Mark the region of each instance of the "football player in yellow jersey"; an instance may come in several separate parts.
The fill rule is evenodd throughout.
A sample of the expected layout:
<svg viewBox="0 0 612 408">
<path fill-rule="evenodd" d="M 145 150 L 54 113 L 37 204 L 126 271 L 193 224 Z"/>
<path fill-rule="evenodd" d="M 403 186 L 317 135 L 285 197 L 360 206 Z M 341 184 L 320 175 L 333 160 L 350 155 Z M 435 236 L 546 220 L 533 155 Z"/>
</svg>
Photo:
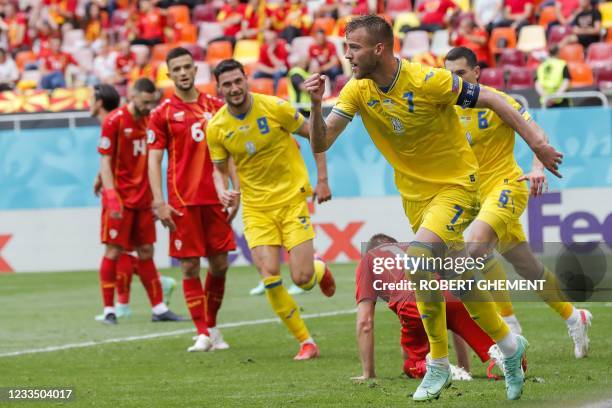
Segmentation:
<svg viewBox="0 0 612 408">
<path fill-rule="evenodd" d="M 209 123 L 206 130 L 211 157 L 216 169 L 215 184 L 222 203 L 228 208 L 234 208 L 240 198 L 243 210 L 244 233 L 255 265 L 262 276 L 267 298 L 273 309 L 301 344 L 296 360 L 305 360 L 319 356 L 319 351 L 300 315 L 299 307 L 283 285 L 280 275 L 280 246 L 284 247 L 289 253 L 289 265 L 293 281 L 302 289 L 310 290 L 318 283 L 324 295 L 331 296 L 335 293 L 335 283 L 330 271 L 321 260 L 314 259 L 313 239 L 315 235 L 311 222 L 306 199 L 313 194 L 309 181 L 307 170 L 292 132 L 308 139 L 309 127 L 303 116 L 286 101 L 276 97 L 249 92 L 247 78 L 242 65 L 236 60 L 223 60 L 214 70 L 219 92 L 227 102 Z M 314 192 L 320 203 L 331 199 L 331 193 L 328 187 L 325 154 L 316 154 L 315 159 L 317 164 L 318 182 Z M 229 178 L 228 161 L 230 157 L 235 164 L 240 186 L 233 186 L 233 190 L 229 190 Z"/>
<path fill-rule="evenodd" d="M 531 172 L 524 175 L 514 157 L 515 132 L 492 111 L 487 109 L 463 108 L 455 107 L 465 131 L 466 137 L 472 147 L 480 166 L 480 193 L 481 207 L 478 215 L 472 224 L 468 242 L 480 242 L 488 245 L 487 276 L 494 279 L 506 279 L 505 272 L 493 253 L 495 247 L 521 276 L 527 279 L 545 281 L 545 288 L 538 293 L 567 323 L 569 333 L 574 343 L 575 358 L 582 358 L 587 355 L 589 342 L 587 330 L 591 324 L 592 314 L 587 310 L 577 309 L 561 295 L 557 280 L 551 272 L 535 258 L 528 244 L 519 218 L 526 208 L 529 192 L 523 181 L 529 181 L 532 195 L 539 196 L 546 188 L 546 178 L 542 164 L 535 158 Z M 445 65 L 448 70 L 470 83 L 477 84 L 481 72 L 475 54 L 469 48 L 458 47 L 451 50 L 445 58 Z M 502 302 L 497 302 L 499 313 L 513 330 L 520 334 L 520 325 L 514 315 L 509 296 L 505 293 L 500 293 Z M 516 108 L 537 132 L 543 132 L 535 123 L 528 112 L 509 96 L 499 91 L 489 88 L 503 97 Z"/>
<path fill-rule="evenodd" d="M 416 234 L 416 242 L 409 246 L 408 255 L 417 258 L 434 256 L 434 245 L 452 247 L 463 242 L 462 234 L 466 226 L 475 218 L 478 204 L 478 163 L 466 140 L 453 105 L 468 107 L 486 107 L 494 111 L 523 137 L 547 169 L 558 175 L 558 167 L 563 157 L 528 125 L 518 112 L 497 94 L 464 81 L 446 70 L 429 68 L 396 58 L 393 53 L 393 36 L 391 26 L 381 17 L 371 15 L 353 18 L 346 27 L 347 58 L 353 68 L 353 77 L 342 90 L 332 113 L 324 120 L 321 107 L 325 77 L 318 74 L 311 76 L 304 84 L 311 96 L 311 144 L 315 152 L 323 152 L 329 148 L 355 114 L 359 112 L 370 137 L 395 170 L 395 181 L 402 198 L 406 214 Z M 440 292 L 416 290 L 417 304 L 429 340 L 432 360 L 427 366 L 427 372 L 413 396 L 416 401 L 437 398 L 450 383 L 447 335 L 443 299 Z M 508 399 L 519 399 L 524 383 L 524 375 L 520 364 L 527 344 L 524 338 L 511 332 L 497 312 L 489 294 L 472 290 L 462 298 L 467 309 L 480 326 L 495 340 L 504 355 L 506 390 Z M 481 246 L 467 247 L 471 257 L 480 257 L 486 254 Z M 422 268 L 416 271 L 415 277 L 430 279 L 432 275 Z"/>
</svg>

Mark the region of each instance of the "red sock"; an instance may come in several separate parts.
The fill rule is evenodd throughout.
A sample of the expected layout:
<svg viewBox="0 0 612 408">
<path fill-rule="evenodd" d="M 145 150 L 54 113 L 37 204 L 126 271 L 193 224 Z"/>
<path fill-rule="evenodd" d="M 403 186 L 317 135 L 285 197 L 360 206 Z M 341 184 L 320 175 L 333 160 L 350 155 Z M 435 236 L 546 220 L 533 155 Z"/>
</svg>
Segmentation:
<svg viewBox="0 0 612 408">
<path fill-rule="evenodd" d="M 110 259 L 106 257 L 103 257 L 102 260 L 99 273 L 100 273 L 100 279 L 103 302 L 105 307 L 114 307 L 114 295 L 116 283 L 116 269 L 117 261 Z"/>
<path fill-rule="evenodd" d="M 183 280 L 183 288 L 185 300 L 198 334 L 202 334 L 209 335 L 208 328 L 206 321 L 206 300 L 204 291 L 199 277 L 195 278 L 187 278 Z"/>
<path fill-rule="evenodd" d="M 140 279 L 147 292 L 151 306 L 155 306 L 163 302 L 163 294 L 158 272 L 152 259 L 146 260 L 139 260 L 138 265 Z"/>
<path fill-rule="evenodd" d="M 204 290 L 207 302 L 206 316 L 208 327 L 216 327 L 216 320 L 218 312 L 222 304 L 225 286 L 225 276 L 216 277 L 209 272 L 207 274 Z"/>
<path fill-rule="evenodd" d="M 130 291 L 132 278 L 135 267 L 135 260 L 133 256 L 125 253 L 122 253 L 117 262 L 116 270 L 117 280 L 117 301 L 121 304 L 129 304 L 130 298 Z"/>
</svg>

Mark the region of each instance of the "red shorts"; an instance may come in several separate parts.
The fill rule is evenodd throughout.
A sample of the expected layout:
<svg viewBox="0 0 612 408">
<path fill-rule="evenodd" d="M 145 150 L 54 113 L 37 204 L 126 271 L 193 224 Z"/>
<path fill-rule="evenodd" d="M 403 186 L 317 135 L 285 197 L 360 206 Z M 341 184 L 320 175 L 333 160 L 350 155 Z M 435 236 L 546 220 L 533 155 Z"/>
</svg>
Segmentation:
<svg viewBox="0 0 612 408">
<path fill-rule="evenodd" d="M 425 359 L 429 351 L 428 339 L 415 302 L 405 302 L 400 306 L 396 305 L 392 310 L 397 313 L 401 323 L 401 345 L 408 357 L 404 363 L 404 370 L 407 375 L 417 379 L 425 375 Z M 489 360 L 488 350 L 495 343 L 476 323 L 470 316 L 462 303 L 457 301 L 446 301 L 446 312 L 447 328 L 463 338 L 483 362 Z"/>
<path fill-rule="evenodd" d="M 114 219 L 109 216 L 109 212 L 105 209 L 102 210 L 101 225 L 101 241 L 106 244 L 118 245 L 124 249 L 130 250 L 137 247 L 148 244 L 153 244 L 156 240 L 156 234 L 154 217 L 151 209 L 142 209 L 122 208 L 122 219 Z"/>
<path fill-rule="evenodd" d="M 176 225 L 176 231 L 170 232 L 169 255 L 175 258 L 206 257 L 228 252 L 236 248 L 233 232 L 231 225 L 227 221 L 227 214 L 223 210 L 222 204 L 212 205 L 189 206 L 176 208 L 183 216 L 172 215 L 173 220 Z"/>
</svg>

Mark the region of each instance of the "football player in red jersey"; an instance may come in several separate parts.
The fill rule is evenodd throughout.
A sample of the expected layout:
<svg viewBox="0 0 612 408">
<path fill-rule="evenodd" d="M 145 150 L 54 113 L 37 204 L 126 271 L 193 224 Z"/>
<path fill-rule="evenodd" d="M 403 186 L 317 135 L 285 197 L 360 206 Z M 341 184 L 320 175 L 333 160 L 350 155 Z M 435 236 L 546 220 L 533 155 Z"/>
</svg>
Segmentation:
<svg viewBox="0 0 612 408">
<path fill-rule="evenodd" d="M 205 130 L 208 122 L 223 104 L 219 99 L 199 92 L 194 85 L 197 68 L 190 51 L 179 47 L 169 51 L 166 58 L 169 76 L 175 85 L 175 94 L 164 101 L 152 112 L 147 133 L 149 146 L 149 176 L 153 194 L 153 207 L 156 215 L 170 231 L 170 256 L 179 259 L 183 276 L 183 286 L 185 299 L 197 332 L 196 343 L 187 351 L 207 351 L 211 349 L 224 349 L 229 347 L 216 327 L 216 317 L 224 296 L 225 278 L 228 267 L 228 252 L 236 247 L 230 223 L 238 210 L 237 206 L 226 211 L 219 201 L 213 180 L 213 166 L 208 149 Z M 163 199 L 161 165 L 166 148 L 168 152 L 167 184 L 168 202 Z M 209 269 L 204 287 L 200 279 L 200 259 L 203 255 L 208 259 Z M 232 182 L 235 187 L 239 186 L 234 172 Z"/>
<path fill-rule="evenodd" d="M 176 321 L 182 319 L 171 312 L 163 302 L 162 290 L 157 270 L 153 261 L 153 244 L 156 238 L 153 214 L 151 210 L 152 195 L 148 183 L 146 133 L 148 116 L 156 101 L 156 88 L 150 80 L 144 78 L 135 82 L 132 91 L 132 98 L 129 103 L 114 110 L 107 115 L 102 124 L 102 132 L 98 150 L 102 156 L 100 168 L 100 174 L 102 182 L 102 206 L 101 239 L 106 246 L 100 269 L 101 286 L 104 305 L 104 323 L 115 325 L 117 321 L 114 306 L 114 296 L 116 281 L 117 261 L 125 248 L 135 248 L 138 254 L 138 268 L 153 309 L 152 321 Z"/>
</svg>

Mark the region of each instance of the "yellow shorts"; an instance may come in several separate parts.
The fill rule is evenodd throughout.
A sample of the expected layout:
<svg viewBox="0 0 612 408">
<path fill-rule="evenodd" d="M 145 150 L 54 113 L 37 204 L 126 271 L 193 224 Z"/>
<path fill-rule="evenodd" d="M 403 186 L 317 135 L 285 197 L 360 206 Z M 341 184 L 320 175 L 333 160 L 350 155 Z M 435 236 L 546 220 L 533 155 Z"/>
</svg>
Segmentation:
<svg viewBox="0 0 612 408">
<path fill-rule="evenodd" d="M 403 199 L 403 206 L 412 228 L 415 233 L 421 227 L 425 228 L 433 232 L 441 238 L 446 245 L 459 243 L 463 243 L 463 232 L 475 218 L 478 212 L 478 193 L 459 186 L 449 186 L 439 191 L 438 194 L 429 200 L 419 201 L 412 201 Z"/>
<path fill-rule="evenodd" d="M 248 208 L 243 208 L 243 214 L 244 232 L 249 248 L 265 245 L 274 246 L 284 246 L 288 252 L 294 247 L 306 241 L 314 239 L 315 235 L 307 205 L 307 201 L 302 197 L 300 197 L 279 208 L 270 210 L 263 210 Z"/>
<path fill-rule="evenodd" d="M 517 182 L 513 182 L 506 184 L 503 183 L 496 186 L 487 194 L 482 196 L 481 209 L 476 219 L 484 222 L 490 226 L 495 231 L 499 241 L 498 250 L 503 253 L 503 249 L 521 242 L 525 242 L 526 238 L 523 228 L 520 222 L 520 217 L 524 211 L 527 205 L 529 195 L 529 191 L 525 183 Z"/>
</svg>

